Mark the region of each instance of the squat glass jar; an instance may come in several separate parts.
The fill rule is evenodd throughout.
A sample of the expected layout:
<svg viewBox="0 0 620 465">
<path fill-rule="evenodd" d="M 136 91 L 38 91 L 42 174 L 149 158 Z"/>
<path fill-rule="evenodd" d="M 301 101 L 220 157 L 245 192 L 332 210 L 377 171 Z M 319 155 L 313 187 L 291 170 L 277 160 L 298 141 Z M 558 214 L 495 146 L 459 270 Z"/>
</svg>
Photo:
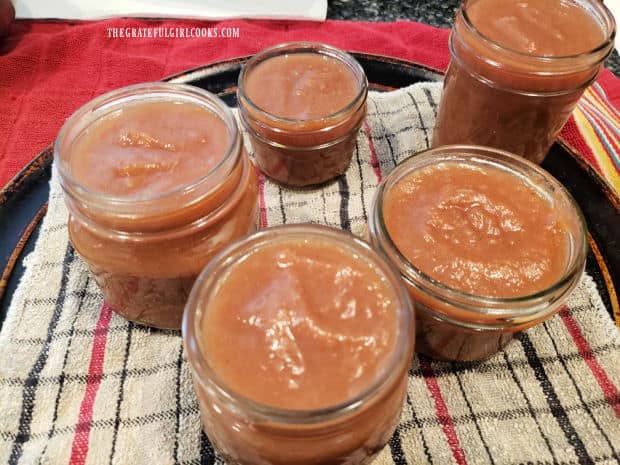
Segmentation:
<svg viewBox="0 0 620 465">
<path fill-rule="evenodd" d="M 54 146 L 54 162 L 69 212 L 68 224 L 71 243 L 88 266 L 103 293 L 105 301 L 119 314 L 130 320 L 162 328 L 180 328 L 183 309 L 195 278 L 213 255 L 229 243 L 257 229 L 258 185 L 255 169 L 243 147 L 240 132 L 230 109 L 214 95 L 195 87 L 165 83 L 148 83 L 126 87 L 103 95 L 82 106 L 65 123 L 59 133 Z M 209 156 L 211 165 L 203 166 Z"/>
<path fill-rule="evenodd" d="M 227 248 L 211 261 L 197 280 L 185 310 L 183 325 L 183 339 L 199 402 L 203 427 L 208 437 L 228 463 L 245 465 L 369 464 L 386 444 L 397 426 L 407 390 L 408 371 L 414 345 L 414 321 L 411 304 L 404 285 L 391 265 L 365 242 L 345 232 L 317 225 L 287 225 L 263 230 Z"/>
<path fill-rule="evenodd" d="M 339 49 L 318 43 L 297 42 L 281 44 L 264 50 L 248 61 L 239 76 L 238 95 L 240 119 L 249 136 L 257 164 L 265 174 L 281 184 L 293 186 L 307 186 L 326 182 L 345 172 L 349 165 L 354 151 L 357 134 L 366 114 L 367 80 L 362 67 L 352 56 Z"/>
<path fill-rule="evenodd" d="M 445 146 L 421 152 L 401 163 L 383 180 L 376 193 L 369 220 L 369 236 L 372 244 L 387 255 L 399 270 L 416 308 L 416 351 L 439 360 L 473 361 L 487 358 L 504 347 L 516 333 L 538 324 L 554 315 L 566 301 L 583 273 L 587 249 L 585 224 L 578 206 L 564 187 L 548 173 L 522 157 L 491 148 L 474 146 Z"/>
</svg>

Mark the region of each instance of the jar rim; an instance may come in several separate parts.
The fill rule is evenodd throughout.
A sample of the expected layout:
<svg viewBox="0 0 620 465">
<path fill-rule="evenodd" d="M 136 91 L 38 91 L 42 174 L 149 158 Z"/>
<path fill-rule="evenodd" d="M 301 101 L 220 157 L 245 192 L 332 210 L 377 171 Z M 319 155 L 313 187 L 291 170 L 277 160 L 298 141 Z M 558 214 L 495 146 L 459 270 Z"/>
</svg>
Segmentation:
<svg viewBox="0 0 620 465">
<path fill-rule="evenodd" d="M 498 51 L 507 52 L 514 56 L 542 63 L 555 63 L 578 60 L 587 57 L 592 56 L 609 48 L 609 51 L 598 61 L 602 61 L 612 50 L 616 32 L 616 23 L 612 14 L 605 4 L 601 1 L 581 0 L 596 8 L 600 9 L 597 15 L 590 15 L 600 24 L 605 28 L 605 37 L 602 42 L 591 50 L 570 55 L 553 56 L 543 55 L 534 55 L 519 51 L 503 45 L 482 33 L 476 27 L 467 13 L 468 5 L 472 3 L 471 0 L 463 3 L 457 14 L 461 16 L 468 31 L 472 33 L 486 45 L 491 48 Z M 579 2 L 572 1 L 577 5 Z"/>
<path fill-rule="evenodd" d="M 265 49 L 250 58 L 243 67 L 239 75 L 237 91 L 239 107 L 246 105 L 259 115 L 272 122 L 281 122 L 290 124 L 309 123 L 319 123 L 324 121 L 335 120 L 351 112 L 365 100 L 368 92 L 368 82 L 364 70 L 357 60 L 347 52 L 333 46 L 317 42 L 301 41 L 297 42 L 284 42 Z M 358 81 L 359 89 L 354 98 L 344 107 L 331 114 L 314 118 L 289 118 L 276 115 L 260 107 L 247 95 L 245 87 L 246 76 L 257 66 L 264 61 L 288 53 L 312 53 L 328 56 L 346 65 Z M 312 133 L 318 131 L 298 131 Z"/>
<path fill-rule="evenodd" d="M 520 156 L 498 149 L 488 147 L 471 145 L 446 145 L 419 152 L 400 163 L 382 182 L 375 193 L 369 223 L 369 232 L 379 243 L 379 247 L 391 259 L 395 261 L 403 279 L 430 294 L 435 298 L 476 314 L 491 316 L 509 316 L 515 314 L 517 307 L 519 316 L 526 316 L 540 313 L 540 305 L 544 305 L 546 298 L 574 284 L 583 271 L 587 250 L 587 230 L 585 220 L 580 208 L 573 197 L 563 185 L 550 174 L 534 163 Z M 568 206 L 576 224 L 575 253 L 571 253 L 566 269 L 560 279 L 550 286 L 534 293 L 512 297 L 495 297 L 472 294 L 447 285 L 425 273 L 408 260 L 399 250 L 388 233 L 383 214 L 383 203 L 386 191 L 407 174 L 432 164 L 455 160 L 460 160 L 476 166 L 493 166 L 515 175 L 524 178 L 527 172 L 534 174 L 546 184 L 529 185 L 541 194 L 550 192 L 553 188 Z"/>
<path fill-rule="evenodd" d="M 398 368 L 401 364 L 409 365 L 414 335 L 413 308 L 407 292 L 396 268 L 366 242 L 344 231 L 317 224 L 290 224 L 266 228 L 228 246 L 215 256 L 197 278 L 186 304 L 182 324 L 183 342 L 190 366 L 198 382 L 203 386 L 208 385 L 233 406 L 256 418 L 275 423 L 312 425 L 338 419 L 353 413 L 363 407 L 384 389 L 392 385 L 401 372 Z M 396 337 L 394 346 L 383 368 L 367 388 L 351 398 L 336 404 L 313 409 L 290 409 L 272 406 L 244 396 L 224 382 L 211 367 L 197 337 L 198 327 L 206 306 L 201 304 L 219 283 L 223 275 L 255 248 L 270 246 L 275 243 L 315 238 L 333 243 L 340 248 L 346 247 L 352 252 L 364 255 L 366 259 L 371 261 L 391 285 L 397 300 L 396 308 L 397 312 Z"/>
<path fill-rule="evenodd" d="M 199 87 L 183 84 L 160 82 L 147 82 L 124 87 L 107 92 L 86 103 L 78 109 L 65 121 L 54 142 L 53 150 L 54 166 L 58 170 L 61 185 L 73 195 L 88 199 L 98 204 L 121 206 L 140 206 L 194 192 L 199 188 L 213 182 L 213 189 L 234 169 L 241 154 L 241 140 L 240 131 L 230 108 L 215 95 Z M 128 102 L 143 101 L 174 101 L 175 98 L 194 103 L 199 103 L 222 120 L 226 126 L 229 138 L 226 149 L 221 159 L 203 176 L 170 190 L 146 196 L 127 196 L 108 194 L 85 186 L 74 176 L 61 155 L 62 147 L 69 135 L 70 130 L 84 118 L 92 118 L 68 141 L 69 145 L 85 130 L 101 118 L 118 109 Z"/>
<path fill-rule="evenodd" d="M 248 157 L 243 157 L 241 161 L 242 171 L 240 175 L 240 181 L 224 202 L 218 205 L 209 212 L 181 225 L 177 225 L 171 228 L 135 231 L 129 231 L 107 227 L 102 227 L 77 208 L 71 206 L 77 201 L 69 192 L 66 196 L 65 201 L 72 215 L 82 223 L 100 235 L 109 239 L 119 240 L 129 243 L 144 243 L 158 240 L 163 231 L 168 239 L 176 239 L 206 228 L 220 221 L 229 213 L 232 206 L 236 205 L 243 195 L 246 184 L 254 169 L 252 163 Z"/>
</svg>

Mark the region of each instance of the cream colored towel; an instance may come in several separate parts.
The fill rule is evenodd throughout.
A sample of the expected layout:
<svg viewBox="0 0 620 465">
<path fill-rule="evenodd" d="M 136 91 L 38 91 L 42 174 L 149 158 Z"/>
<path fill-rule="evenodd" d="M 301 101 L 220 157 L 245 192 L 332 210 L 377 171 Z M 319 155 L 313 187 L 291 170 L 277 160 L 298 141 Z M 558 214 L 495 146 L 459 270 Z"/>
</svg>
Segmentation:
<svg viewBox="0 0 620 465">
<path fill-rule="evenodd" d="M 222 463 L 201 431 L 198 408 L 179 333 L 150 329 L 124 321 L 103 304 L 99 290 L 68 242 L 66 223 L 67 214 L 56 177 L 52 178 L 49 208 L 34 253 L 28 257 L 26 273 L 15 295 L 0 337 L 0 464 L 128 464 L 137 465 Z M 584 276 L 565 310 L 546 323 L 528 331 L 490 359 L 480 364 L 437 363 L 418 357 L 411 364 L 408 398 L 398 430 L 378 459 L 377 464 L 608 464 L 620 462 L 620 343 L 618 333 L 604 307 L 591 278 Z M 376 185 L 398 162 L 427 147 L 441 90 L 439 84 L 424 83 L 387 94 L 371 94 L 367 122 L 360 131 L 353 160 L 347 174 L 322 189 L 300 192 L 284 189 L 261 178 L 261 217 L 267 225 L 297 222 L 317 222 L 362 233 Z"/>
</svg>

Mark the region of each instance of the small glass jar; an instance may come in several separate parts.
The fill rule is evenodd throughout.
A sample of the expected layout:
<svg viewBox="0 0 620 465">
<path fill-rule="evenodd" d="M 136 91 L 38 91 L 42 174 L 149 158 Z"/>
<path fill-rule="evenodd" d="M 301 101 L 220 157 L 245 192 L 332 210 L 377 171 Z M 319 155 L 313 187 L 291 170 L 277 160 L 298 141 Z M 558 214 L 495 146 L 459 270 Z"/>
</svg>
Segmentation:
<svg viewBox="0 0 620 465">
<path fill-rule="evenodd" d="M 211 261 L 196 281 L 185 310 L 183 325 L 183 339 L 199 402 L 203 427 L 209 439 L 229 464 L 246 465 L 270 464 L 274 465 L 347 464 L 356 465 L 370 463 L 392 436 L 398 423 L 407 390 L 408 370 L 413 352 L 414 336 L 414 323 L 413 310 L 406 290 L 395 269 L 365 242 L 342 231 L 318 225 L 287 225 L 265 229 L 227 248 Z M 213 307 L 213 301 L 223 297 L 216 294 L 227 279 L 234 275 L 236 265 L 264 247 L 280 246 L 292 242 L 318 241 L 322 244 L 350 254 L 353 260 L 362 259 L 373 268 L 387 286 L 396 312 L 393 347 L 387 353 L 375 376 L 361 392 L 338 404 L 316 409 L 300 410 L 279 408 L 255 401 L 241 394 L 228 385 L 214 369 L 206 349 L 204 322 Z M 319 392 L 330 386 L 310 385 Z M 264 315 L 252 313 L 252 317 L 262 322 Z M 320 320 L 325 327 L 330 327 L 324 320 Z M 275 291 L 271 286 L 269 296 Z"/>
<path fill-rule="evenodd" d="M 86 263 L 102 291 L 105 299 L 117 313 L 130 320 L 162 328 L 180 329 L 184 306 L 195 279 L 212 256 L 229 243 L 257 229 L 258 207 L 258 184 L 255 169 L 243 147 L 240 132 L 230 109 L 214 95 L 195 87 L 164 83 L 149 83 L 135 85 L 110 92 L 91 101 L 75 112 L 65 123 L 59 133 L 54 146 L 54 162 L 69 212 L 68 226 L 71 243 Z M 132 105 L 140 105 L 152 102 L 190 103 L 223 119 L 228 136 L 228 146 L 220 161 L 204 176 L 169 190 L 135 198 L 106 194 L 85 186 L 72 170 L 72 160 L 80 155 L 74 145 L 79 137 L 86 136 L 95 123 Z"/>
<path fill-rule="evenodd" d="M 467 0 L 458 11 L 449 41 L 451 60 L 445 77 L 443 92 L 433 136 L 432 147 L 451 144 L 471 144 L 489 146 L 515 153 L 537 163 L 541 163 L 585 90 L 597 77 L 604 61 L 614 48 L 615 22 L 609 11 L 602 2 L 595 0 L 568 2 L 584 9 L 600 26 L 604 40 L 590 51 L 571 56 L 542 56 L 514 51 L 490 39 L 479 31 L 469 15 L 469 10 L 481 0 Z M 578 44 L 580 37 L 576 35 L 571 38 Z M 523 7 L 514 2 L 515 10 Z"/>
<path fill-rule="evenodd" d="M 369 235 L 372 245 L 384 252 L 399 270 L 416 308 L 416 352 L 441 360 L 473 361 L 489 357 L 501 349 L 519 332 L 542 322 L 554 315 L 564 303 L 578 282 L 584 270 L 587 249 L 585 224 L 580 209 L 565 188 L 547 172 L 522 157 L 498 150 L 484 147 L 453 145 L 424 151 L 399 164 L 383 181 L 376 192 L 369 220 Z M 561 277 L 549 287 L 528 295 L 507 298 L 476 295 L 449 286 L 423 272 L 398 249 L 388 231 L 384 214 L 384 202 L 389 193 L 400 180 L 417 170 L 435 166 L 441 162 L 462 163 L 479 170 L 498 168 L 514 177 L 514 183 L 525 183 L 553 206 L 567 238 L 566 258 Z M 433 197 L 425 197 L 430 204 L 435 205 Z M 430 247 L 438 247 L 432 240 Z M 453 229 L 448 234 L 458 234 Z"/>
<path fill-rule="evenodd" d="M 357 134 L 366 115 L 367 79 L 361 66 L 352 56 L 336 48 L 323 44 L 301 42 L 281 44 L 267 49 L 256 55 L 247 62 L 239 76 L 237 96 L 241 121 L 249 136 L 257 164 L 267 176 L 285 185 L 296 186 L 307 186 L 326 182 L 345 172 L 349 165 L 354 151 Z M 289 118 L 270 113 L 256 105 L 247 91 L 247 80 L 258 67 L 272 58 L 293 56 L 297 54 L 311 54 L 331 58 L 344 65 L 357 85 L 357 92 L 354 98 L 345 106 L 334 113 L 319 117 L 304 119 Z M 309 97 L 316 99 L 327 98 L 318 94 Z M 286 73 L 284 68 L 279 72 Z"/>
</svg>

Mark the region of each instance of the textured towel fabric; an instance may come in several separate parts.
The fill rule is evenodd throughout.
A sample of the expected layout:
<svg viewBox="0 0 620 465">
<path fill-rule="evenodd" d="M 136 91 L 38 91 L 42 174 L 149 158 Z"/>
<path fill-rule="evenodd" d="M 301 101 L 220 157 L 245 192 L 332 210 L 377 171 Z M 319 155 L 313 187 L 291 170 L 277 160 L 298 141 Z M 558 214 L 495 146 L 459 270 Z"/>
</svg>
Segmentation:
<svg viewBox="0 0 620 465">
<path fill-rule="evenodd" d="M 299 40 L 309 40 L 327 43 L 344 49 L 397 57 L 443 70 L 449 62 L 448 39 L 449 31 L 407 21 L 391 23 L 372 23 L 341 21 L 326 21 L 322 23 L 283 21 L 234 21 L 208 22 L 193 20 L 164 20 L 113 19 L 99 22 L 62 22 L 16 21 L 12 26 L 10 35 L 0 43 L 0 175 L 0 188 L 41 150 L 53 140 L 64 120 L 80 106 L 94 97 L 112 89 L 139 82 L 159 80 L 174 73 L 233 57 L 247 55 L 279 42 Z M 587 128 L 579 127 L 572 117 L 561 137 L 578 151 L 620 194 L 620 152 L 618 148 L 618 125 L 605 127 L 616 143 L 593 143 Z M 161 30 L 207 28 L 219 33 L 220 37 L 192 38 L 148 37 L 113 37 L 114 31 L 137 32 L 146 28 Z M 620 80 L 605 69 L 597 79 L 611 108 L 620 108 Z M 236 29 L 240 32 L 238 38 L 223 37 L 224 33 Z"/>
<path fill-rule="evenodd" d="M 113 314 L 105 304 L 91 276 L 68 242 L 66 222 L 67 214 L 56 177 L 51 182 L 50 204 L 35 251 L 28 257 L 26 273 L 14 298 L 0 338 L 0 464 L 184 464 L 221 463 L 200 428 L 198 407 L 178 332 L 155 330 L 133 324 Z M 568 308 L 540 326 L 527 331 L 490 359 L 480 364 L 437 363 L 422 357 L 412 360 L 407 400 L 397 432 L 378 458 L 376 464 L 611 464 L 620 462 L 620 338 L 590 278 L 584 275 L 568 304 Z M 301 191 L 284 189 L 260 177 L 260 201 L 262 226 L 298 222 L 317 222 L 362 234 L 373 192 L 381 179 L 400 161 L 427 147 L 441 90 L 438 84 L 423 83 L 387 94 L 370 94 L 368 119 L 359 132 L 355 154 L 347 173 L 322 189 Z"/>
</svg>

